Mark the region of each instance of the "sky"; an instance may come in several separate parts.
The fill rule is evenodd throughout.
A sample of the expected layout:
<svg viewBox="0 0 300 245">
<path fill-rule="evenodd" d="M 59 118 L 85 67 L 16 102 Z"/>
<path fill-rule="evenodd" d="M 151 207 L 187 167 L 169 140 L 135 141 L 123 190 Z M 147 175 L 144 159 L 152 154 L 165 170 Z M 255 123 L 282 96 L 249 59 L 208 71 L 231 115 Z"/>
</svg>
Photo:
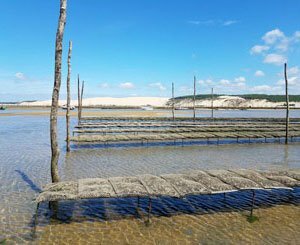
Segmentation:
<svg viewBox="0 0 300 245">
<path fill-rule="evenodd" d="M 116 97 L 139 96 L 171 97 L 171 83 L 175 82 L 175 96 L 191 94 L 193 86 L 193 75 L 197 80 L 197 94 L 209 93 L 212 87 L 217 94 L 234 94 L 255 93 L 284 94 L 283 63 L 288 62 L 288 74 L 291 94 L 300 94 L 300 0 L 212 0 L 208 1 L 198 0 L 68 0 L 67 15 L 63 47 L 63 60 L 61 98 L 65 98 L 66 92 L 67 56 L 69 39 L 73 42 L 71 83 L 72 89 L 72 97 L 76 99 L 76 77 L 80 73 L 80 79 L 85 81 L 85 97 Z M 59 11 L 59 0 L 48 1 L 32 0 L 0 0 L 0 101 L 47 100 L 51 98 L 54 78 L 54 62 L 55 40 Z"/>
</svg>

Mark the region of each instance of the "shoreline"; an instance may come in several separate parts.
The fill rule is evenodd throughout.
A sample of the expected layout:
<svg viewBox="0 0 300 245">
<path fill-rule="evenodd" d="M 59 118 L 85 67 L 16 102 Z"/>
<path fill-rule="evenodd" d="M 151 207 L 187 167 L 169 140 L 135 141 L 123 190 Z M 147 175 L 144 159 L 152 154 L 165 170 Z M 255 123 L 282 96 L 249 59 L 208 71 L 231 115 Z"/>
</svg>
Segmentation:
<svg viewBox="0 0 300 245">
<path fill-rule="evenodd" d="M 267 107 L 269 106 L 263 107 L 242 107 L 222 106 L 214 106 L 213 109 L 216 110 L 279 110 L 286 109 L 286 107 L 282 106 L 283 107 L 276 106 L 278 107 Z M 123 110 L 129 109 L 130 110 L 134 109 L 138 110 L 142 108 L 139 106 L 108 106 L 98 105 L 96 106 L 82 106 L 83 109 L 104 109 L 102 110 L 108 109 L 108 110 L 112 109 Z M 46 106 L 36 105 L 38 106 L 30 105 L 14 105 L 8 104 L 3 106 L 7 107 L 5 108 L 18 109 L 49 109 L 52 107 L 50 106 Z M 172 107 L 168 106 L 153 106 L 153 109 L 168 110 L 172 110 Z M 196 110 L 199 109 L 205 109 L 210 110 L 213 108 L 210 106 L 196 106 Z M 175 111 L 193 110 L 193 107 L 184 107 L 188 109 L 178 109 L 175 107 Z M 300 110 L 300 107 L 291 107 L 288 109 L 293 110 Z M 74 107 L 77 108 L 77 106 Z"/>
</svg>

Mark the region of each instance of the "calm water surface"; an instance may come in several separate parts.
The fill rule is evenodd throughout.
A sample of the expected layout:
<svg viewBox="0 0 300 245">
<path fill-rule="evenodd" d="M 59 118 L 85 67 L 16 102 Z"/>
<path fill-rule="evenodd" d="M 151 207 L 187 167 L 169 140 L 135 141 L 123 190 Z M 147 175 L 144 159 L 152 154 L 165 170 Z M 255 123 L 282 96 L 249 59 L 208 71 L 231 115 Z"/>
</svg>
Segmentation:
<svg viewBox="0 0 300 245">
<path fill-rule="evenodd" d="M 50 181 L 49 117 L 9 116 L 0 118 L 0 242 L 5 238 L 7 243 L 39 243 L 76 244 L 80 243 L 109 244 L 117 243 L 124 244 L 140 244 L 141 242 L 163 244 L 175 243 L 180 244 L 230 244 L 237 243 L 270 244 L 279 243 L 296 244 L 300 236 L 300 189 L 291 192 L 285 191 L 257 192 L 257 208 L 254 213 L 260 218 L 256 223 L 248 223 L 246 218 L 251 202 L 251 193 L 246 192 L 231 194 L 224 199 L 223 195 L 207 196 L 193 196 L 180 200 L 168 198 L 161 198 L 153 201 L 153 217 L 150 226 L 146 226 L 144 221 L 147 211 L 148 199 L 141 199 L 139 215 L 136 210 L 137 200 L 133 198 L 124 199 L 88 200 L 60 203 L 57 217 L 54 219 L 46 204 L 42 204 L 39 213 L 38 227 L 36 233 L 37 238 L 33 240 L 33 222 L 36 205 L 33 201 L 42 187 Z M 300 143 L 294 143 L 288 146 L 281 144 L 242 144 L 216 145 L 165 146 L 147 147 L 79 148 L 74 147 L 72 152 L 66 156 L 64 143 L 65 131 L 64 119 L 62 116 L 59 120 L 59 138 L 61 150 L 59 169 L 62 180 L 75 180 L 79 178 L 122 176 L 148 173 L 153 174 L 178 173 L 195 169 L 239 168 L 272 169 L 300 168 Z M 72 125 L 77 122 L 73 118 Z"/>
</svg>

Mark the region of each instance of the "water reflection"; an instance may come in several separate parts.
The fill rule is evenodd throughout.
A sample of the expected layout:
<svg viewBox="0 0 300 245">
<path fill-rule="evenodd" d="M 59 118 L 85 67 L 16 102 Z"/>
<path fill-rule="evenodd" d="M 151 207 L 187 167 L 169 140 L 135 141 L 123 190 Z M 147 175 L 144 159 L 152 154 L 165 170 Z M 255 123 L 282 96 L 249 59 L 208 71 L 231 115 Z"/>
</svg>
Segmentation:
<svg viewBox="0 0 300 245">
<path fill-rule="evenodd" d="M 255 213 L 261 218 L 255 226 L 250 226 L 243 215 L 249 213 L 250 197 L 249 193 L 232 194 L 224 200 L 224 196 L 191 196 L 184 200 L 165 198 L 153 200 L 152 225 L 146 228 L 136 211 L 137 199 L 115 200 L 110 199 L 84 200 L 77 202 L 62 202 L 59 206 L 59 220 L 51 219 L 51 213 L 47 204 L 43 204 L 39 212 L 39 225 L 37 231 L 38 238 L 48 243 L 72 242 L 76 244 L 88 240 L 95 243 L 101 238 L 102 243 L 121 243 L 125 240 L 133 243 L 171 241 L 196 244 L 200 241 L 214 243 L 224 241 L 230 243 L 255 239 L 258 231 L 270 239 L 266 243 L 277 241 L 288 242 L 299 233 L 299 190 L 295 190 L 291 201 L 288 193 L 272 192 L 258 194 Z M 147 173 L 158 175 L 168 173 L 178 173 L 195 169 L 241 168 L 268 169 L 300 168 L 300 142 L 295 142 L 287 146 L 278 143 L 260 144 L 226 144 L 222 145 L 212 144 L 197 144 L 193 142 L 184 146 L 171 144 L 152 147 L 130 147 L 124 146 L 100 148 L 84 148 L 76 149 L 69 154 L 65 154 L 65 129 L 64 118 L 59 118 L 59 143 L 61 147 L 59 170 L 62 180 L 72 180 L 91 177 L 108 177 L 143 174 Z M 33 201 L 41 187 L 50 182 L 49 117 L 13 117 L 1 117 L 0 128 L 0 241 L 4 239 L 17 244 L 32 243 L 32 226 L 36 205 Z M 140 199 L 141 216 L 146 216 L 148 204 L 147 199 Z M 71 124 L 75 126 L 77 119 L 73 118 Z M 242 227 L 247 227 L 247 233 L 241 231 Z M 284 231 L 282 237 L 277 236 Z M 262 208 L 266 204 L 268 209 Z"/>
</svg>

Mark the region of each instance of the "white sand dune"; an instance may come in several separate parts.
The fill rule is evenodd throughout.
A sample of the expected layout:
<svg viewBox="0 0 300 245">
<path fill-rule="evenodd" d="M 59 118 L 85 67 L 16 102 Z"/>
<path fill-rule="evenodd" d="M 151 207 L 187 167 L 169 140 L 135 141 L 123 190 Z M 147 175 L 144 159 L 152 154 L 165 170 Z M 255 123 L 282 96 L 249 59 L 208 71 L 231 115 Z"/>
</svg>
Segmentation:
<svg viewBox="0 0 300 245">
<path fill-rule="evenodd" d="M 217 107 L 240 107 L 251 108 L 260 107 L 265 108 L 276 107 L 280 107 L 284 106 L 285 102 L 272 102 L 268 101 L 265 99 L 246 99 L 236 96 L 221 96 L 214 98 L 213 106 Z M 184 99 L 177 102 L 176 105 L 178 107 L 192 107 L 193 105 L 193 100 L 191 99 Z M 211 106 L 211 99 L 204 99 L 202 100 L 197 100 L 196 102 L 196 106 L 209 107 Z M 300 103 L 298 102 L 294 102 L 290 101 L 290 104 L 294 104 L 296 108 L 297 107 L 300 107 Z"/>
<path fill-rule="evenodd" d="M 83 105 L 87 106 L 140 106 L 149 105 L 157 107 L 166 106 L 170 98 L 154 97 L 126 97 L 122 98 L 104 97 L 98 97 L 94 98 L 89 98 L 83 99 Z M 252 108 L 258 107 L 263 108 L 280 107 L 284 106 L 285 102 L 271 102 L 264 99 L 246 99 L 236 96 L 221 96 L 214 98 L 214 107 L 243 107 Z M 23 102 L 19 105 L 24 106 L 51 106 L 51 100 L 45 100 L 47 101 Z M 175 107 L 192 107 L 193 103 L 192 99 L 184 99 L 176 101 Z M 196 106 L 205 107 L 211 107 L 211 99 L 196 100 Z M 289 102 L 295 105 L 295 107 L 300 108 L 300 102 Z M 59 103 L 60 106 L 66 104 L 66 100 L 60 100 Z M 77 100 L 72 100 L 71 105 L 77 106 Z"/>
<path fill-rule="evenodd" d="M 126 97 L 122 98 L 104 97 L 98 97 L 96 98 L 89 98 L 83 99 L 83 106 L 142 106 L 146 105 L 157 106 L 164 106 L 170 98 L 152 97 Z M 28 106 L 50 106 L 51 104 L 51 100 L 47 100 L 45 101 L 27 102 L 23 102 L 19 105 Z M 66 100 L 60 100 L 59 103 L 60 106 L 66 104 Z M 77 106 L 77 100 L 71 100 L 71 105 Z"/>
</svg>

